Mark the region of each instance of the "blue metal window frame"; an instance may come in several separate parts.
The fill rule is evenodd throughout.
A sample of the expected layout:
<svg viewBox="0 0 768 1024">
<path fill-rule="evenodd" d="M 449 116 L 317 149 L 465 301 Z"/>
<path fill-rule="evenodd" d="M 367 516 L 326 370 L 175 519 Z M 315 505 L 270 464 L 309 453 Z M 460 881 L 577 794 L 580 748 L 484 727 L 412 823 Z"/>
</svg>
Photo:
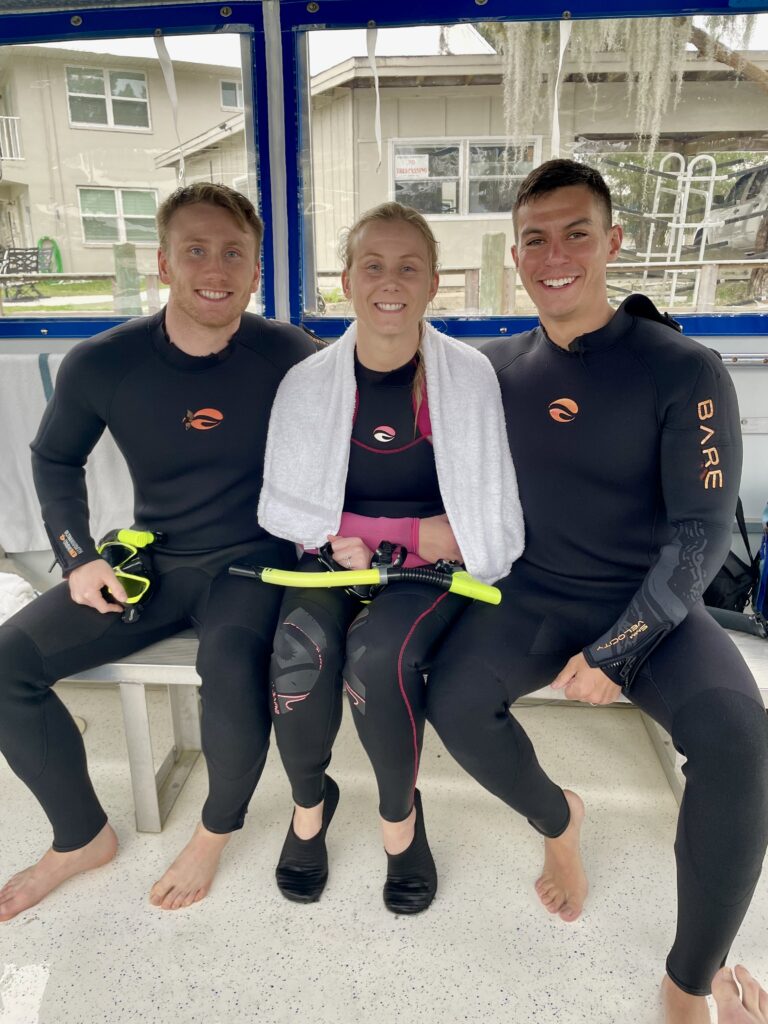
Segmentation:
<svg viewBox="0 0 768 1024">
<path fill-rule="evenodd" d="M 303 76 L 299 58 L 299 33 L 314 29 L 383 27 L 470 22 L 481 20 L 560 20 L 565 14 L 575 19 L 739 13 L 768 11 L 768 0 L 700 0 L 689 6 L 681 0 L 574 0 L 567 12 L 552 0 L 470 0 L 441 0 L 439 17 L 427 19 L 411 0 L 321 0 L 313 5 L 304 0 L 280 0 L 285 118 L 283 127 L 288 157 L 285 170 L 288 196 L 298 197 L 287 209 L 290 320 L 302 323 L 323 337 L 337 337 L 348 324 L 344 319 L 304 315 L 302 249 L 304 227 L 299 156 Z M 259 152 L 258 177 L 265 231 L 263 254 L 263 290 L 265 315 L 274 316 L 273 213 L 270 207 L 271 175 L 268 140 L 269 112 L 266 101 L 266 54 L 261 3 L 235 3 L 230 5 L 181 3 L 122 8 L 111 7 L 18 15 L 0 15 L 3 45 L 73 39 L 149 36 L 158 28 L 169 34 L 217 32 L 226 27 L 245 26 L 251 34 L 255 132 Z M 71 338 L 89 336 L 125 320 L 121 317 L 43 319 L 5 316 L 0 319 L 0 339 L 32 337 Z M 768 334 L 768 314 L 680 315 L 686 333 L 699 336 L 739 336 Z M 443 322 L 450 333 L 460 337 L 488 337 L 524 331 L 537 322 L 531 317 L 445 317 Z M 82 18 L 81 24 L 73 29 L 72 18 Z"/>
</svg>

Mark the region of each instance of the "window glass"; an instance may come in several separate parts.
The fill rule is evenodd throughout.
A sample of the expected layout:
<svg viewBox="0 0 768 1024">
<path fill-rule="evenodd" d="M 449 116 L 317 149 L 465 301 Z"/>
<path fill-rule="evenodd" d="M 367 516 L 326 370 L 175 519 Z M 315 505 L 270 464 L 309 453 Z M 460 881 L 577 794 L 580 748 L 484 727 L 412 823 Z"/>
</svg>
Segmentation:
<svg viewBox="0 0 768 1024">
<path fill-rule="evenodd" d="M 224 109 L 232 109 L 239 110 L 243 108 L 243 101 L 242 86 L 239 82 L 231 81 L 221 81 L 221 104 Z"/>
<path fill-rule="evenodd" d="M 92 243 L 132 241 L 155 244 L 157 240 L 155 217 L 156 195 L 152 190 L 79 189 L 84 239 Z"/>
<path fill-rule="evenodd" d="M 116 195 L 114 191 L 103 189 L 80 189 L 80 201 L 82 214 L 83 234 L 86 242 L 117 242 L 119 238 Z"/>
<path fill-rule="evenodd" d="M 242 60 L 252 51 L 247 38 L 234 32 L 172 37 L 165 39 L 173 65 L 177 96 L 178 138 L 172 108 L 153 38 L 70 40 L 65 43 L 0 46 L 0 250 L 31 251 L 37 257 L 24 264 L 30 276 L 18 287 L 0 279 L 0 317 L 61 317 L 149 312 L 159 309 L 168 294 L 157 276 L 156 208 L 180 185 L 180 145 L 184 153 L 183 182 L 214 181 L 234 187 L 258 201 L 252 123 L 243 113 L 243 81 L 250 83 L 251 73 Z M 222 112 L 222 82 L 229 82 L 239 109 Z M 260 298 L 256 295 L 250 308 L 260 310 Z"/>
<path fill-rule="evenodd" d="M 108 121 L 106 100 L 74 95 L 70 94 L 70 112 L 73 123 L 106 125 Z"/>
<path fill-rule="evenodd" d="M 73 124 L 144 128 L 149 127 L 149 106 L 147 98 L 146 76 L 143 72 L 118 72 L 89 68 L 68 67 L 67 78 L 70 118 Z M 108 84 L 109 94 L 105 99 L 95 98 L 105 96 Z"/>
<path fill-rule="evenodd" d="M 113 190 L 80 188 L 81 209 L 84 215 L 117 215 L 116 194 Z"/>
<path fill-rule="evenodd" d="M 130 127 L 149 127 L 149 109 L 146 99 L 147 91 L 145 78 L 143 74 L 132 74 L 124 72 L 110 72 L 110 80 L 113 117 L 115 125 Z"/>
<path fill-rule="evenodd" d="M 756 172 L 749 186 L 746 198 L 752 199 L 760 195 L 761 191 L 765 190 L 768 185 L 768 168 Z"/>
<path fill-rule="evenodd" d="M 67 78 L 70 118 L 72 122 L 77 123 L 106 125 L 108 122 L 106 98 L 95 98 L 104 96 L 104 81 L 102 72 L 84 68 L 67 68 Z"/>
<path fill-rule="evenodd" d="M 468 211 L 472 213 L 507 213 L 511 209 L 520 183 L 534 166 L 535 146 L 477 145 L 469 144 L 469 194 Z"/>
<path fill-rule="evenodd" d="M 401 203 L 412 206 L 424 213 L 449 214 L 458 212 L 459 156 L 459 147 L 454 145 L 444 147 L 407 144 L 395 144 L 394 151 L 395 198 Z"/>
<path fill-rule="evenodd" d="M 104 81 L 102 72 L 94 69 L 82 68 L 67 68 L 67 78 L 70 94 L 80 93 L 98 95 L 104 95 Z"/>
<path fill-rule="evenodd" d="M 533 313 L 533 307 L 516 276 L 511 250 L 514 240 L 511 211 L 521 181 L 533 168 L 556 155 L 595 166 L 608 181 L 625 238 L 619 259 L 608 271 L 610 296 L 617 303 L 634 290 L 645 291 L 663 308 L 679 312 L 768 311 L 768 200 L 761 176 L 768 173 L 765 91 L 768 87 L 768 14 L 646 18 L 561 22 L 494 22 L 377 30 L 378 124 L 376 80 L 368 59 L 365 31 L 308 31 L 302 164 L 305 253 L 304 307 L 308 314 L 349 315 L 340 287 L 339 243 L 345 229 L 367 209 L 394 198 L 423 212 L 438 240 L 442 273 L 440 290 L 433 306 L 436 315 Z M 750 210 L 733 211 L 748 196 Z"/>
<path fill-rule="evenodd" d="M 735 183 L 728 193 L 724 200 L 724 204 L 728 205 L 737 203 L 745 198 L 752 176 L 750 173 L 740 175 Z"/>
<path fill-rule="evenodd" d="M 146 99 L 147 91 L 144 73 L 110 72 L 111 93 L 113 98 L 129 99 Z"/>
</svg>

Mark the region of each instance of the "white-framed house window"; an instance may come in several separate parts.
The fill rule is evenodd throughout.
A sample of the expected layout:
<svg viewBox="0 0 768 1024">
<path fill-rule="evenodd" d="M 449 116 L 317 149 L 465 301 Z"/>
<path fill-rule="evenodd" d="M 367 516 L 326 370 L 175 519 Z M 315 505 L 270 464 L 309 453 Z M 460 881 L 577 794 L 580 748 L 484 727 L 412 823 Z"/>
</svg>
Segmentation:
<svg viewBox="0 0 768 1024">
<path fill-rule="evenodd" d="M 394 199 L 430 215 L 467 216 L 509 215 L 520 182 L 540 161 L 541 139 L 536 137 L 523 145 L 514 147 L 499 139 L 423 140 L 396 139 L 392 141 L 392 194 Z"/>
<path fill-rule="evenodd" d="M 394 199 L 428 214 L 459 214 L 461 153 L 460 143 L 429 143 L 395 142 L 393 146 Z"/>
<path fill-rule="evenodd" d="M 155 217 L 157 206 L 157 194 L 155 190 L 127 188 L 79 187 L 78 194 L 84 243 L 89 244 L 110 244 L 122 242 L 156 245 L 158 240 Z"/>
<path fill-rule="evenodd" d="M 242 85 L 239 81 L 231 80 L 220 80 L 220 96 L 222 109 L 229 110 L 243 110 L 244 106 Z"/>
<path fill-rule="evenodd" d="M 70 124 L 77 127 L 103 127 L 133 130 L 150 129 L 150 120 L 147 81 L 145 72 L 70 66 L 66 68 L 66 79 Z"/>
</svg>

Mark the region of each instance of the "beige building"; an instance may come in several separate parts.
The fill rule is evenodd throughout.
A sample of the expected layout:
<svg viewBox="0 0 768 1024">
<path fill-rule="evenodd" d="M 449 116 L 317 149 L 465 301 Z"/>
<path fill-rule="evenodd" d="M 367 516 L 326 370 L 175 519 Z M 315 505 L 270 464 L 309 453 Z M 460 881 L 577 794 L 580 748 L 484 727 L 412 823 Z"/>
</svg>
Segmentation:
<svg viewBox="0 0 768 1024">
<path fill-rule="evenodd" d="M 372 72 L 365 58 L 353 58 L 312 78 L 312 163 L 317 253 L 318 271 L 337 265 L 334 257 L 339 231 L 361 211 L 390 197 L 410 203 L 425 211 L 441 243 L 444 267 L 479 267 L 483 235 L 492 232 L 505 232 L 507 253 L 513 239 L 508 212 L 519 180 L 534 166 L 552 155 L 552 114 L 538 120 L 521 150 L 504 154 L 505 126 L 500 58 L 496 54 L 423 57 L 385 57 L 378 60 L 382 137 L 381 162 L 376 138 L 375 101 Z M 690 54 L 678 104 L 662 120 L 659 151 L 681 153 L 687 160 L 697 154 L 739 150 L 768 153 L 768 120 L 765 92 L 752 82 L 739 80 L 722 64 Z M 621 159 L 633 145 L 623 53 L 597 55 L 590 68 L 590 85 L 573 65 L 565 64 L 558 113 L 562 156 L 580 151 Z M 749 54 L 757 66 L 768 71 L 768 52 Z M 728 190 L 726 183 L 717 183 L 720 194 Z"/>
<path fill-rule="evenodd" d="M 63 271 L 111 271 L 111 245 L 127 240 L 136 243 L 140 270 L 154 267 L 154 209 L 175 185 L 179 169 L 179 138 L 185 165 L 185 180 L 220 180 L 254 196 L 254 167 L 247 161 L 240 69 L 174 61 L 178 98 L 178 133 L 158 59 L 104 55 L 34 46 L 0 48 L 0 147 L 3 175 L 0 185 L 0 245 L 33 246 L 47 236 L 59 245 Z M 306 205 L 307 262 L 329 286 L 339 267 L 337 252 L 340 233 L 363 210 L 391 197 L 415 205 L 427 215 L 441 244 L 444 269 L 479 268 L 484 236 L 503 233 L 508 265 L 511 240 L 509 210 L 518 180 L 552 152 L 552 117 L 548 110 L 516 151 L 506 147 L 501 60 L 496 53 L 378 58 L 381 146 L 377 143 L 373 73 L 366 59 L 352 56 L 311 77 L 310 150 L 301 163 L 312 184 Z M 699 152 L 768 151 L 768 125 L 764 91 L 750 81 L 738 81 L 726 66 L 690 52 L 679 102 L 664 118 L 659 149 L 690 157 Z M 590 85 L 574 65 L 564 66 L 558 113 L 562 155 L 578 151 L 621 158 L 633 146 L 623 54 L 597 54 L 590 67 Z M 768 71 L 768 53 L 750 52 L 756 66 Z"/>
<path fill-rule="evenodd" d="M 0 155 L 3 173 L 0 182 L 0 246 L 33 247 L 43 238 L 53 239 L 61 255 L 61 269 L 66 272 L 112 272 L 112 245 L 128 241 L 136 245 L 139 270 L 155 269 L 157 244 L 154 216 L 157 205 L 177 184 L 175 168 L 155 162 L 177 139 L 172 109 L 158 60 L 31 46 L 0 47 Z M 202 176 L 244 184 L 246 172 L 242 130 L 242 87 L 239 69 L 181 62 L 173 63 L 179 101 L 178 128 L 182 140 L 199 135 L 202 127 L 220 126 L 239 118 L 239 160 L 230 161 L 225 175 L 209 161 Z"/>
</svg>

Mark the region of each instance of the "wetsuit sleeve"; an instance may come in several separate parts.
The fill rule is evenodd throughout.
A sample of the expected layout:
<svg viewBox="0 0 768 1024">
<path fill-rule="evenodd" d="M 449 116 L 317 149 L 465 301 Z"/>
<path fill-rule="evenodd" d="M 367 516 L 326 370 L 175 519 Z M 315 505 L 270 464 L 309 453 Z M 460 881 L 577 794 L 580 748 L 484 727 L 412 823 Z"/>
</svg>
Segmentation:
<svg viewBox="0 0 768 1024">
<path fill-rule="evenodd" d="M 82 366 L 83 360 L 74 351 L 62 361 L 56 381 L 54 393 L 45 411 L 37 434 L 31 445 L 33 477 L 41 508 L 43 521 L 56 558 L 65 573 L 98 557 L 89 526 L 89 513 L 84 466 L 89 455 L 105 428 L 105 421 L 86 398 L 87 376 Z"/>
<path fill-rule="evenodd" d="M 661 545 L 657 557 L 624 613 L 608 632 L 583 650 L 588 664 L 601 668 L 617 684 L 627 686 L 656 645 L 684 619 L 722 565 L 729 550 L 741 470 L 742 448 L 739 416 L 735 390 L 727 371 L 713 354 L 706 354 L 693 385 L 684 396 L 672 397 L 663 409 L 660 445 L 660 481 L 667 522 L 667 539 Z"/>
</svg>

